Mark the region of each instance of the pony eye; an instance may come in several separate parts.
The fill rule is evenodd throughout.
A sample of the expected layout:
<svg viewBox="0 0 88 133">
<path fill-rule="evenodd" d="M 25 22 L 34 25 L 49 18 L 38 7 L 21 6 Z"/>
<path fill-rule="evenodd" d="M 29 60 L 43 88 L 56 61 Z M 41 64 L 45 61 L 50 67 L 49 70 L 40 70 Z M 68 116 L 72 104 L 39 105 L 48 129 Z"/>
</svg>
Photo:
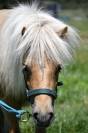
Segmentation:
<svg viewBox="0 0 88 133">
<path fill-rule="evenodd" d="M 23 70 L 24 77 L 26 77 L 26 79 L 31 75 L 31 71 L 29 67 L 26 65 L 24 65 Z"/>
<path fill-rule="evenodd" d="M 28 70 L 27 66 L 25 64 L 23 67 L 23 72 L 27 72 Z"/>
<path fill-rule="evenodd" d="M 58 65 L 56 70 L 58 71 L 56 72 L 60 72 L 62 68 L 61 65 Z"/>
<path fill-rule="evenodd" d="M 61 65 L 59 65 L 58 70 L 61 71 L 62 69 Z"/>
</svg>

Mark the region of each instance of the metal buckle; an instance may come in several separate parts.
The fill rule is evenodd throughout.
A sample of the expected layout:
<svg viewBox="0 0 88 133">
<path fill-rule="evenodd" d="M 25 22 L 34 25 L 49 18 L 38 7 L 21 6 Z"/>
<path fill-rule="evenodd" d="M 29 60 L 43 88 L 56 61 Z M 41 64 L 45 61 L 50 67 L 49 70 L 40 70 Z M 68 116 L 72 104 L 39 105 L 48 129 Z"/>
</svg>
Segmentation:
<svg viewBox="0 0 88 133">
<path fill-rule="evenodd" d="M 27 122 L 32 115 L 33 114 L 31 114 L 27 111 L 23 113 L 20 118 L 20 122 Z"/>
</svg>

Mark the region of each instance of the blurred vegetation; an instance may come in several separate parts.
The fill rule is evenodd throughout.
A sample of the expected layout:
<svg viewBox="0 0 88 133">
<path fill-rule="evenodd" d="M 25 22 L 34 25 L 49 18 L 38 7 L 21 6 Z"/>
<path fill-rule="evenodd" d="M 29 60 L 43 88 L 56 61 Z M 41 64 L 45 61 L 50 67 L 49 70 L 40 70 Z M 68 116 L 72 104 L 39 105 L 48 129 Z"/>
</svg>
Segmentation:
<svg viewBox="0 0 88 133">
<path fill-rule="evenodd" d="M 45 2 L 56 2 L 62 5 L 64 9 L 65 8 L 71 8 L 69 9 L 75 8 L 79 8 L 77 7 L 84 8 L 88 8 L 88 0 L 36 0 L 41 3 L 41 4 Z M 0 8 L 7 8 L 11 6 L 11 5 L 15 5 L 20 2 L 28 2 L 37 1 L 35 0 L 0 0 Z"/>
</svg>

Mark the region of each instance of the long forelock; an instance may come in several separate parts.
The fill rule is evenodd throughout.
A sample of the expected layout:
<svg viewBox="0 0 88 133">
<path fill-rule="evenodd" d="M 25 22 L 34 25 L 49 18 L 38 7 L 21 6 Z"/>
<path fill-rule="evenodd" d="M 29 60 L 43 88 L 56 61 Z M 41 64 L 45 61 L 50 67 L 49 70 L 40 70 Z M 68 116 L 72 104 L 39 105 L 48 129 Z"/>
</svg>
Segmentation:
<svg viewBox="0 0 88 133">
<path fill-rule="evenodd" d="M 35 5 L 30 8 L 27 6 L 23 6 L 21 5 L 17 10 L 17 12 L 14 8 L 10 18 L 11 19 L 6 23 L 8 24 L 8 28 L 5 27 L 5 31 L 7 28 L 7 34 L 8 34 L 12 37 L 10 37 L 16 46 L 17 57 L 18 56 L 19 56 L 23 58 L 23 54 L 25 54 L 27 50 L 28 52 L 28 56 L 30 59 L 30 63 L 33 59 L 40 65 L 42 65 L 43 64 L 45 55 L 51 60 L 57 64 L 62 64 L 63 66 L 68 63 L 67 62 L 71 60 L 72 56 L 72 52 L 74 51 L 75 44 L 77 45 L 78 40 L 78 36 L 76 32 L 72 28 L 58 20 L 52 17 L 48 14 L 47 13 L 37 9 L 37 8 Z M 66 25 L 68 28 L 68 34 L 66 39 L 64 39 L 60 38 L 58 34 L 56 33 L 56 29 L 64 28 Z M 26 27 L 26 31 L 24 36 L 22 38 L 21 33 L 21 31 L 23 27 L 24 26 Z M 14 31 L 13 35 L 12 36 L 13 29 Z M 11 22 L 9 21 L 13 21 L 12 25 Z M 24 11 L 23 14 L 22 13 L 21 15 L 22 11 Z M 36 7 L 34 10 L 34 6 Z M 8 32 L 9 29 L 9 34 Z M 14 18 L 15 16 L 15 20 Z M 15 37 L 15 41 L 14 39 Z M 11 41 L 10 43 L 12 43 Z"/>
</svg>

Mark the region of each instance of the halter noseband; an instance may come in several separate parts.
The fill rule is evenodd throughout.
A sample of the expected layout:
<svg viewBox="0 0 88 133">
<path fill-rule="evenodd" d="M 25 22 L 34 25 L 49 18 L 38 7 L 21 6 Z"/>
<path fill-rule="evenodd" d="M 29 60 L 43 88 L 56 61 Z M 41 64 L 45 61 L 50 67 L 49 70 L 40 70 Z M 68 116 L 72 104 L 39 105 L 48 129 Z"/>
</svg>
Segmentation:
<svg viewBox="0 0 88 133">
<path fill-rule="evenodd" d="M 27 93 L 27 97 L 29 97 L 30 99 L 30 97 L 39 95 L 43 94 L 51 96 L 55 99 L 56 99 L 57 95 L 57 94 L 56 90 L 52 90 L 47 88 L 38 88 L 40 89 L 29 90 Z"/>
<path fill-rule="evenodd" d="M 28 85 L 27 84 L 26 77 L 25 68 L 26 66 L 23 67 L 23 72 L 25 83 L 27 95 L 27 99 L 30 100 L 28 101 L 32 103 L 33 100 L 32 100 L 35 96 L 44 94 L 50 96 L 54 99 L 58 98 L 57 97 L 57 89 L 47 88 L 41 88 L 29 89 Z M 57 86 L 60 86 L 64 84 L 61 82 L 57 82 Z"/>
</svg>

